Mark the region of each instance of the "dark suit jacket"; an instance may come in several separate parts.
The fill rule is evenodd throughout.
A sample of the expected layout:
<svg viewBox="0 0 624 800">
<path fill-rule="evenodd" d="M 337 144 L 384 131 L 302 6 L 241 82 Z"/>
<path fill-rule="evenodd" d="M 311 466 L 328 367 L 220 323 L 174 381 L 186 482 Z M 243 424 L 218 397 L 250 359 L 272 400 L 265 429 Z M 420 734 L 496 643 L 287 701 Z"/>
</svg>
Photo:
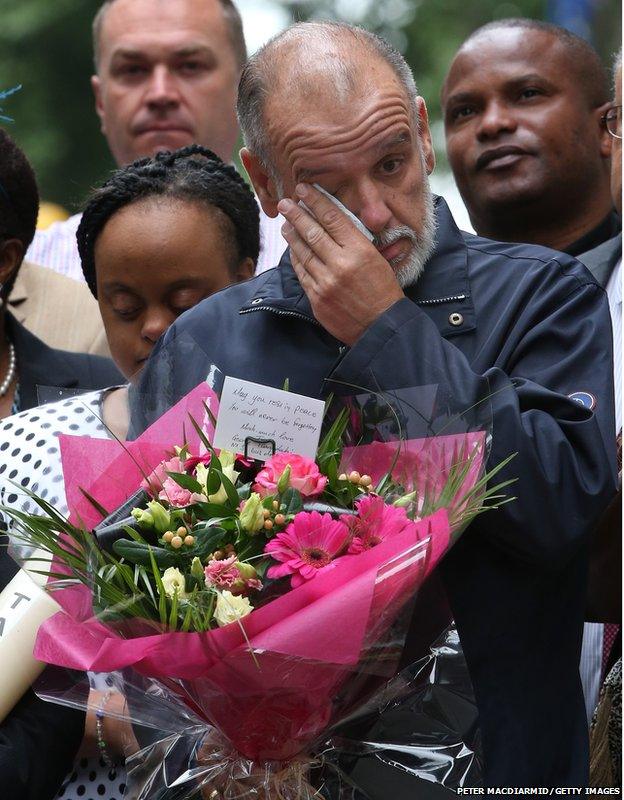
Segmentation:
<svg viewBox="0 0 624 800">
<path fill-rule="evenodd" d="M 125 380 L 111 360 L 97 356 L 78 353 L 72 353 L 51 348 L 31 333 L 8 312 L 6 322 L 8 334 L 15 347 L 19 374 L 20 396 L 20 409 L 24 410 L 37 406 L 41 402 L 56 399 L 52 396 L 39 399 L 38 387 L 57 387 L 85 392 L 125 383 Z"/>
<path fill-rule="evenodd" d="M 621 483 L 620 490 L 606 511 L 593 535 L 590 556 L 590 571 L 588 597 L 587 621 L 621 623 L 622 547 L 621 529 L 622 513 Z M 579 260 L 586 265 L 597 281 L 605 288 L 622 252 L 622 238 L 620 234 L 579 256 Z"/>
<path fill-rule="evenodd" d="M 622 252 L 622 235 L 620 234 L 612 238 L 592 249 L 578 256 L 578 260 L 585 264 L 600 285 L 605 289 L 613 270 Z"/>
<path fill-rule="evenodd" d="M 3 800 L 46 800 L 55 796 L 64 777 L 70 768 L 83 736 L 85 713 L 41 700 L 29 689 L 20 701 L 0 726 L 0 794 Z M 25 410 L 38 404 L 38 386 L 88 391 L 121 383 L 125 380 L 110 360 L 95 356 L 65 352 L 50 348 L 28 331 L 8 313 L 6 321 L 8 334 L 15 347 L 19 372 L 21 409 Z M 0 541 L 0 591 L 7 585 L 17 571 L 17 566 Z"/>
</svg>

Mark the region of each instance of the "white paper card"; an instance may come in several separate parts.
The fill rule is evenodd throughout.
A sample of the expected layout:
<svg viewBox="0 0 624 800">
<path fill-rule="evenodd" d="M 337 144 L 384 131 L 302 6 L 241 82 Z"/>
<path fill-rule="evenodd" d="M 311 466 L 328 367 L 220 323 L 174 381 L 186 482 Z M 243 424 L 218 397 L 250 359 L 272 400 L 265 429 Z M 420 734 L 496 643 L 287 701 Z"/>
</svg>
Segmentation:
<svg viewBox="0 0 624 800">
<path fill-rule="evenodd" d="M 265 461 L 272 455 L 273 450 L 271 442 L 275 442 L 275 452 L 286 452 L 299 454 L 313 459 L 316 455 L 324 412 L 324 402 L 301 395 L 226 376 L 222 392 L 214 439 L 214 447 L 245 454 L 250 457 Z"/>
</svg>

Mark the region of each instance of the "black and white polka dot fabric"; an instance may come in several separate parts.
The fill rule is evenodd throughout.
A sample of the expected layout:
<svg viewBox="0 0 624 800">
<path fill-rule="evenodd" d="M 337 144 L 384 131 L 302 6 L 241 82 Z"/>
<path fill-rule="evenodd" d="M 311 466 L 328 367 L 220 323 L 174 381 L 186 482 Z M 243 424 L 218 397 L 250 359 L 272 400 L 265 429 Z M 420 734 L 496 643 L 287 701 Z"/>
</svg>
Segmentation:
<svg viewBox="0 0 624 800">
<path fill-rule="evenodd" d="M 65 517 L 68 512 L 62 470 L 58 435 L 62 433 L 97 438 L 107 438 L 108 434 L 102 420 L 103 391 L 96 391 L 40 406 L 0 420 L 0 505 L 36 515 L 40 507 L 22 489 L 28 489 L 44 499 Z M 66 778 L 57 796 L 63 800 L 121 800 L 125 786 L 125 771 L 123 767 L 111 769 L 96 757 L 77 761 L 72 772 Z M 97 688 L 107 688 L 102 676 L 91 676 L 91 684 Z M 10 535 L 12 523 L 1 511 L 0 527 L 5 527 Z"/>
<path fill-rule="evenodd" d="M 97 391 L 33 408 L 0 421 L 0 505 L 8 506 L 27 513 L 37 513 L 38 507 L 26 493 L 20 491 L 20 487 L 30 490 L 50 503 L 63 515 L 67 515 L 67 505 L 63 482 L 58 435 L 63 434 L 83 435 L 98 438 L 107 438 L 107 433 L 102 422 L 102 391 Z"/>
</svg>

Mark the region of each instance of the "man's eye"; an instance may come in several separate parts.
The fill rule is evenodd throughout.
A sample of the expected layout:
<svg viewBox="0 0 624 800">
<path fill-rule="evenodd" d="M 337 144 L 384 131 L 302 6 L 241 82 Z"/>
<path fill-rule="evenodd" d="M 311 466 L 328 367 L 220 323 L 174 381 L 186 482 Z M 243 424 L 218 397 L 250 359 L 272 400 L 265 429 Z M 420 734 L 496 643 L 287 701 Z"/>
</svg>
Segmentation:
<svg viewBox="0 0 624 800">
<path fill-rule="evenodd" d="M 542 92 L 534 87 L 523 89 L 520 93 L 520 99 L 531 99 L 542 94 Z"/>
<path fill-rule="evenodd" d="M 393 175 L 399 171 L 403 163 L 403 159 L 396 158 L 392 158 L 386 160 L 381 163 L 381 171 L 386 175 Z"/>
<path fill-rule="evenodd" d="M 128 76 L 133 76 L 143 74 L 147 71 L 146 67 L 138 64 L 127 64 L 122 66 L 118 70 L 118 74 Z"/>
<path fill-rule="evenodd" d="M 181 72 L 188 74 L 194 74 L 200 72 L 204 68 L 204 64 L 199 61 L 186 61 L 181 64 L 179 68 Z"/>
<path fill-rule="evenodd" d="M 461 106 L 463 107 L 458 107 L 451 110 L 450 115 L 451 120 L 454 121 L 467 118 L 474 113 L 474 107 L 470 106 Z"/>
</svg>

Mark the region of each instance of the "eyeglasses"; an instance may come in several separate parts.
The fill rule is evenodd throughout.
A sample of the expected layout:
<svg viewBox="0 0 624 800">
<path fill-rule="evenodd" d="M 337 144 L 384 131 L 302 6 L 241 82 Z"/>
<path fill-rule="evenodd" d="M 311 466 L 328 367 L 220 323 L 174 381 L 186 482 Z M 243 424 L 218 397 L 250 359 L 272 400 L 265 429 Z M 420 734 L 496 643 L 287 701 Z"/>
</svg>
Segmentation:
<svg viewBox="0 0 624 800">
<path fill-rule="evenodd" d="M 622 105 L 612 106 L 602 117 L 602 120 L 609 134 L 613 137 L 622 140 Z"/>
</svg>

